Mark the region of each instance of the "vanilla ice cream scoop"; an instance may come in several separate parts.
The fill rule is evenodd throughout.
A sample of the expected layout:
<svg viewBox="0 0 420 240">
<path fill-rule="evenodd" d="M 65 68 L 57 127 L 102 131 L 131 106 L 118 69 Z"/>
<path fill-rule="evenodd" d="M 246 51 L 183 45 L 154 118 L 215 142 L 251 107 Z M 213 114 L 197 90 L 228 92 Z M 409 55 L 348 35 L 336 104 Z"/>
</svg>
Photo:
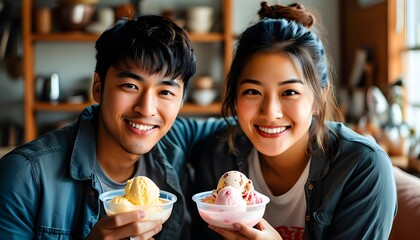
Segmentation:
<svg viewBox="0 0 420 240">
<path fill-rule="evenodd" d="M 134 204 L 128 200 L 128 199 L 123 196 L 116 196 L 109 202 L 112 203 L 113 208 L 112 210 L 116 212 L 124 212 L 131 211 L 133 208 Z"/>
<path fill-rule="evenodd" d="M 141 205 L 143 206 L 156 204 L 160 204 L 159 197 L 159 188 L 152 180 L 147 177 L 143 176 L 137 176 L 127 181 L 127 184 L 125 188 L 125 197 L 131 202 L 136 205 Z"/>
</svg>

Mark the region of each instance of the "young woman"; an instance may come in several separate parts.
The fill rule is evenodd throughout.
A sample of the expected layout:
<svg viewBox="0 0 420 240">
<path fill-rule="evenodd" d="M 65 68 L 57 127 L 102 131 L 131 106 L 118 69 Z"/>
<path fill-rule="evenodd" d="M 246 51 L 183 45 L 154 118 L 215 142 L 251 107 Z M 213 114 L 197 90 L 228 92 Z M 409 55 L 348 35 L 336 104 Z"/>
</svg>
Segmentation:
<svg viewBox="0 0 420 240">
<path fill-rule="evenodd" d="M 239 124 L 229 126 L 228 136 L 224 142 L 219 139 L 227 129 L 198 144 L 192 154 L 192 159 L 200 159 L 199 164 L 195 164 L 196 173 L 195 192 L 213 189 L 222 173 L 235 169 L 246 174 L 253 182 L 255 189 L 271 198 L 263 219 L 254 229 L 240 223 L 235 224 L 236 230 L 229 230 L 210 226 L 210 228 L 226 239 L 387 239 L 396 213 L 396 191 L 391 162 L 386 153 L 374 142 L 357 134 L 341 123 L 332 121 L 337 115 L 326 52 L 320 39 L 311 28 L 315 21 L 314 17 L 300 4 L 270 6 L 263 1 L 259 13 L 261 20 L 244 31 L 237 44 L 235 55 L 226 83 L 226 94 L 222 109 L 223 117 L 234 116 Z M 215 238 L 197 215 L 195 231 L 196 236 Z"/>
</svg>

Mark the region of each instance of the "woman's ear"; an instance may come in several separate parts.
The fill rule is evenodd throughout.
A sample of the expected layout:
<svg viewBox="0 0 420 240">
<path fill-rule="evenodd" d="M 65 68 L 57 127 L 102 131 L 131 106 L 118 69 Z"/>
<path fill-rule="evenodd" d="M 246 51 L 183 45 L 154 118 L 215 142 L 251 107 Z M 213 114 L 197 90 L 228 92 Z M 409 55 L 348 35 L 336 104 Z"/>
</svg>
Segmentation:
<svg viewBox="0 0 420 240">
<path fill-rule="evenodd" d="M 314 107 L 314 109 L 312 111 L 312 115 L 315 116 L 319 115 L 319 108 L 318 107 Z"/>
<path fill-rule="evenodd" d="M 328 94 L 331 89 L 331 85 L 329 84 L 328 83 L 324 91 L 325 96 L 327 94 Z"/>
<path fill-rule="evenodd" d="M 100 104 L 101 102 L 101 85 L 102 83 L 99 75 L 96 71 L 94 74 L 94 79 L 92 87 L 92 94 L 94 101 Z"/>
<path fill-rule="evenodd" d="M 328 85 L 324 88 L 322 88 L 322 92 L 324 99 L 326 99 L 328 94 L 329 94 L 329 91 L 331 91 L 331 86 L 330 84 L 326 84 Z M 314 105 L 313 107 L 312 114 L 314 116 L 316 116 L 320 114 L 320 107 Z"/>
</svg>

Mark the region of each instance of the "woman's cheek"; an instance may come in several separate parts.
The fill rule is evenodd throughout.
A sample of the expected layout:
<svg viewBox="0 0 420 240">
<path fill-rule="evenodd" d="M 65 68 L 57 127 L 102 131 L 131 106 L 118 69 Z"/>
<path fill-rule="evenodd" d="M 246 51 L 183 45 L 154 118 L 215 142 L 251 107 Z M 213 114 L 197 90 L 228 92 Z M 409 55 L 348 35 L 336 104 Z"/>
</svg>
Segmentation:
<svg viewBox="0 0 420 240">
<path fill-rule="evenodd" d="M 237 110 L 238 118 L 249 118 L 249 116 L 254 116 L 258 108 L 257 104 L 244 101 L 238 101 L 237 104 Z"/>
</svg>

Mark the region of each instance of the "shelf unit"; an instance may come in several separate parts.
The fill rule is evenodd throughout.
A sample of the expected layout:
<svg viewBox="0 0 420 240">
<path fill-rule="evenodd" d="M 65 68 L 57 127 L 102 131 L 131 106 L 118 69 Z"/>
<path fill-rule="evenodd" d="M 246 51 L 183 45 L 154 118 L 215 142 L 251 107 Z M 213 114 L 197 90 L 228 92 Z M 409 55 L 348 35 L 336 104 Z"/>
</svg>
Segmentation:
<svg viewBox="0 0 420 240">
<path fill-rule="evenodd" d="M 404 63 L 406 60 L 403 53 L 406 48 L 405 27 L 398 32 L 397 22 L 404 21 L 404 14 L 397 14 L 397 5 L 400 0 L 391 0 L 380 2 L 368 7 L 361 7 L 359 1 L 356 0 L 340 1 L 340 13 L 341 29 L 344 29 L 341 33 L 341 65 L 342 79 L 341 84 L 348 92 L 353 94 L 353 98 L 361 99 L 362 104 L 358 111 L 351 109 L 345 113 L 346 121 L 354 123 L 360 121 L 360 116 L 366 113 L 367 109 L 366 98 L 366 94 L 369 87 L 374 86 L 378 87 L 385 96 L 388 96 L 388 92 L 390 85 L 404 75 Z M 353 66 L 356 61 L 355 53 L 360 49 L 368 49 L 370 55 L 368 61 L 363 70 L 363 74 L 359 86 L 353 86 L 348 76 L 352 76 Z M 359 93 L 363 97 L 355 97 L 354 93 Z M 359 113 L 354 115 L 354 111 Z"/>
<path fill-rule="evenodd" d="M 33 14 L 34 0 L 23 0 L 22 5 L 22 20 L 23 42 L 23 48 L 24 52 L 23 59 L 25 98 L 24 96 L 24 140 L 27 142 L 37 137 L 37 112 L 45 111 L 48 112 L 78 112 L 94 102 L 88 102 L 79 104 L 63 103 L 53 105 L 53 104 L 37 101 L 35 94 L 35 64 L 34 59 L 35 55 L 34 46 L 37 42 L 70 42 L 95 42 L 100 35 L 77 32 L 54 32 L 47 34 L 38 34 L 33 31 Z M 208 43 L 218 42 L 223 44 L 223 62 L 224 60 L 223 70 L 224 76 L 226 76 L 232 59 L 233 46 L 235 37 L 232 32 L 232 24 L 233 0 L 220 0 L 222 3 L 222 8 L 223 28 L 222 32 L 215 32 L 204 34 L 197 34 L 191 33 L 190 37 L 193 42 Z M 221 109 L 221 103 L 217 102 L 206 106 L 200 106 L 190 103 L 185 103 L 181 110 L 180 114 L 195 114 L 212 115 L 219 114 Z"/>
<path fill-rule="evenodd" d="M 403 65 L 404 61 L 402 52 L 406 49 L 405 28 L 397 31 L 397 22 L 401 21 L 404 22 L 404 18 L 403 14 L 399 15 L 397 9 L 398 0 L 394 0 L 384 1 L 368 7 L 360 7 L 357 0 L 350 0 L 340 2 L 342 29 L 342 55 L 342 72 L 343 80 L 342 85 L 346 86 L 350 85 L 346 77 L 351 75 L 352 68 L 354 61 L 354 56 L 357 49 L 364 48 L 368 48 L 373 54 L 372 62 L 374 69 L 372 80 L 366 84 L 378 86 L 386 95 L 390 84 L 402 76 L 404 69 Z"/>
</svg>

